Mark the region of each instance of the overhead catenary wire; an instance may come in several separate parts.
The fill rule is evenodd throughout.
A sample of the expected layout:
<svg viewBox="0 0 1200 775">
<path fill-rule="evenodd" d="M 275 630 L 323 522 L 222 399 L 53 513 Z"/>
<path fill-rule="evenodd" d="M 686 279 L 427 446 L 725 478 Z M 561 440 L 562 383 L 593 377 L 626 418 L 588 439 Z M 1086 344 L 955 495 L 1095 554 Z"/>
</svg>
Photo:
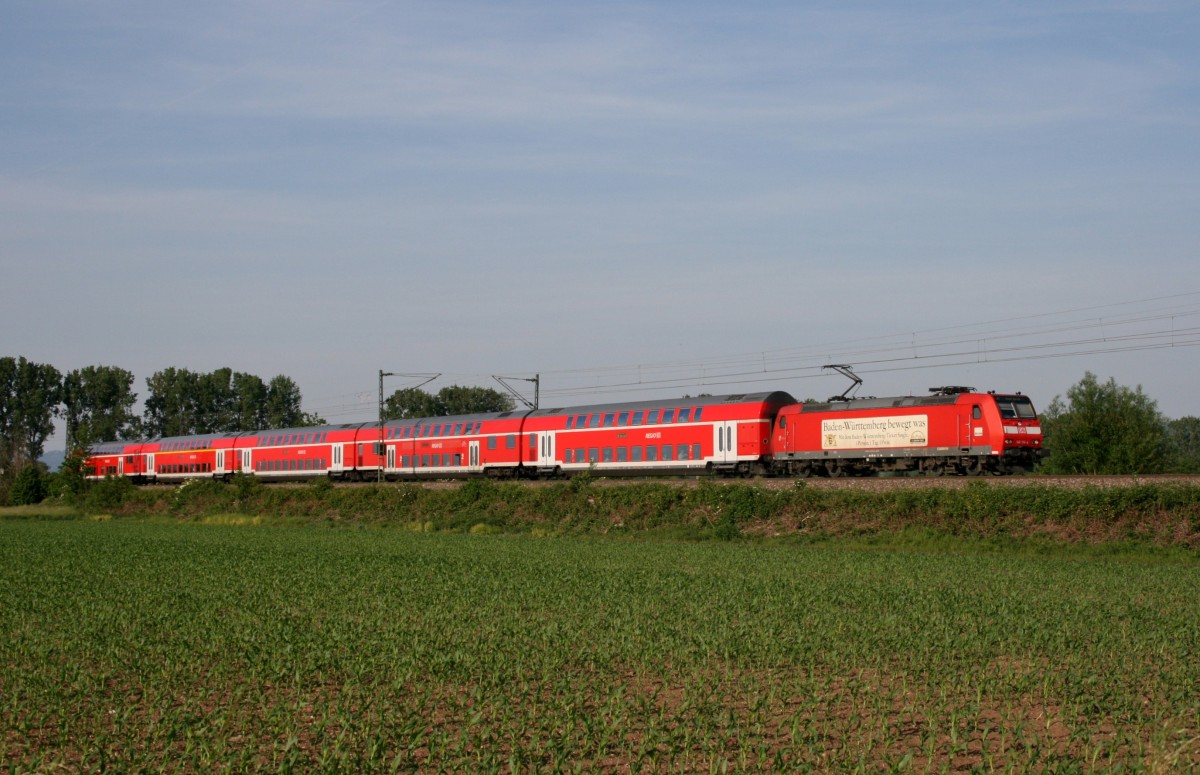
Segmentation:
<svg viewBox="0 0 1200 775">
<path fill-rule="evenodd" d="M 705 392 L 711 389 L 753 387 L 788 380 L 803 380 L 827 377 L 821 366 L 834 360 L 853 363 L 864 374 L 950 367 L 982 363 L 1002 363 L 1189 347 L 1200 343 L 1200 291 L 1086 307 L 834 342 L 819 342 L 798 347 L 646 363 L 540 370 L 545 380 L 544 397 L 565 400 L 633 392 L 658 393 L 687 390 Z M 362 415 L 368 407 L 346 402 L 344 396 L 331 397 L 314 411 L 328 418 Z M 446 381 L 485 384 L 487 375 L 446 373 Z"/>
</svg>

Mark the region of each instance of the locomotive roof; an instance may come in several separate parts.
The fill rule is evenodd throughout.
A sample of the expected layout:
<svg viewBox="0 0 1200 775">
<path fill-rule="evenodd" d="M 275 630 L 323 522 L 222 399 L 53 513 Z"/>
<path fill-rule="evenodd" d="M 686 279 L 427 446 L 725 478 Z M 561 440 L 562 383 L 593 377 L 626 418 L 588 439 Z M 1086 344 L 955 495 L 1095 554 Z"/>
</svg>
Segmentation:
<svg viewBox="0 0 1200 775">
<path fill-rule="evenodd" d="M 802 405 L 800 412 L 830 412 L 885 408 L 933 406 L 955 404 L 960 396 L 956 395 L 948 395 L 914 396 L 854 399 L 846 401 L 822 402 L 809 402 Z"/>
</svg>

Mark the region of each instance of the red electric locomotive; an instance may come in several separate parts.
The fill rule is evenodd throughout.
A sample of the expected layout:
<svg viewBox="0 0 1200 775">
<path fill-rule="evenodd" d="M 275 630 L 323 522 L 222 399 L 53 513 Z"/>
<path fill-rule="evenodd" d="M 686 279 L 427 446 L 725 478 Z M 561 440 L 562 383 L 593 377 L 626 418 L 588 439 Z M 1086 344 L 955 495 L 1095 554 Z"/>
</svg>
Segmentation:
<svg viewBox="0 0 1200 775">
<path fill-rule="evenodd" d="M 779 411 L 772 435 L 772 469 L 781 474 L 804 476 L 832 476 L 863 475 L 885 472 L 917 471 L 934 475 L 953 474 L 1003 474 L 1031 471 L 1042 448 L 1041 429 L 1031 401 L 1021 394 L 1005 395 L 975 392 L 970 387 L 931 388 L 931 396 L 832 400 L 820 403 L 795 404 Z"/>
</svg>

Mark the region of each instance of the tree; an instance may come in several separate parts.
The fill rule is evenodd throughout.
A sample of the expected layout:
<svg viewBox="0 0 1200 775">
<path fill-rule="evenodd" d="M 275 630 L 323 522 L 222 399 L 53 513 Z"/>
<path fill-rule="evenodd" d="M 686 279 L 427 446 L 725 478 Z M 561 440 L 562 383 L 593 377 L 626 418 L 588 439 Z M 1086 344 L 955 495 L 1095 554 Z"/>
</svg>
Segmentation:
<svg viewBox="0 0 1200 775">
<path fill-rule="evenodd" d="M 140 418 L 132 412 L 137 396 L 132 390 L 134 375 L 127 370 L 110 366 L 90 366 L 72 371 L 64 377 L 62 395 L 68 450 L 85 447 L 95 442 L 137 438 L 141 432 Z"/>
<path fill-rule="evenodd" d="M 489 388 L 452 385 L 444 388 L 438 392 L 436 398 L 441 410 L 439 414 L 443 416 L 511 411 L 514 407 L 513 401 L 509 396 Z"/>
<path fill-rule="evenodd" d="M 291 378 L 281 374 L 272 378 L 267 388 L 265 418 L 265 429 L 297 427 L 304 425 L 305 417 L 301 410 L 302 395 L 298 387 Z"/>
<path fill-rule="evenodd" d="M 0 470 L 18 471 L 26 463 L 35 461 L 43 454 L 45 441 L 54 432 L 53 419 L 61 414 L 62 378 L 60 372 L 51 365 L 30 362 L 22 356 L 18 358 L 6 357 L 0 358 Z"/>
<path fill-rule="evenodd" d="M 273 427 L 268 424 L 269 388 L 259 376 L 235 371 L 232 377 L 232 386 L 234 397 L 236 418 L 235 423 L 237 431 L 250 431 Z"/>
<path fill-rule="evenodd" d="M 9 499 L 13 505 L 35 505 L 42 502 L 48 494 L 47 481 L 42 464 L 34 462 L 25 465 L 15 479 L 9 494 Z"/>
<path fill-rule="evenodd" d="M 210 373 L 198 375 L 195 408 L 195 424 L 192 432 L 200 434 L 235 432 L 242 429 L 238 428 L 239 405 L 233 382 L 234 374 L 230 368 L 225 367 L 217 369 Z"/>
<path fill-rule="evenodd" d="M 493 389 L 453 385 L 442 389 L 434 396 L 418 388 L 407 388 L 395 391 L 385 402 L 384 419 L 413 419 L 442 416 L 511 411 L 515 405 L 510 397 Z"/>
<path fill-rule="evenodd" d="M 1102 384 L 1092 372 L 1086 372 L 1082 380 L 1068 390 L 1066 402 L 1056 396 L 1041 418 L 1048 457 L 1040 468 L 1042 472 L 1064 474 L 1141 474 L 1162 472 L 1166 467 L 1164 436 L 1165 424 L 1155 402 L 1143 393 L 1141 386 L 1133 389 L 1118 385 L 1113 378 Z"/>
<path fill-rule="evenodd" d="M 147 433 L 156 436 L 175 436 L 197 434 L 241 432 L 319 424 L 324 422 L 321 418 L 301 412 L 301 392 L 292 379 L 280 374 L 267 383 L 256 375 L 219 368 L 210 373 L 197 373 L 183 369 L 167 368 L 156 373 L 146 380 L 149 391 L 146 401 L 144 426 Z"/>
<path fill-rule="evenodd" d="M 1167 454 L 1170 461 L 1170 469 L 1175 473 L 1200 473 L 1200 417 L 1188 416 L 1178 419 L 1168 421 L 1165 431 L 1166 437 Z"/>
<path fill-rule="evenodd" d="M 156 437 L 188 435 L 195 432 L 196 398 L 198 390 L 198 375 L 188 370 L 170 367 L 154 373 L 147 381 L 148 394 L 145 402 L 144 421 L 144 431 L 148 436 Z"/>
<path fill-rule="evenodd" d="M 426 417 L 439 416 L 440 412 L 435 397 L 425 391 L 418 388 L 406 388 L 395 391 L 385 402 L 384 409 L 384 420 L 403 419 L 414 419 Z"/>
</svg>

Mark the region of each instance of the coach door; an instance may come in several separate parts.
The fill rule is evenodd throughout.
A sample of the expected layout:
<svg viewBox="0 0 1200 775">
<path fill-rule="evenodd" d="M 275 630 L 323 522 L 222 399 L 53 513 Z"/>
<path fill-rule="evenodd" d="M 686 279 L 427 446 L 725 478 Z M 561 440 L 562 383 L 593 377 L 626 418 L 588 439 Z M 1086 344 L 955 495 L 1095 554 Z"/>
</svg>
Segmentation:
<svg viewBox="0 0 1200 775">
<path fill-rule="evenodd" d="M 716 422 L 714 426 L 714 462 L 732 462 L 736 460 L 737 456 L 736 444 L 737 440 L 736 423 L 728 422 Z"/>
<path fill-rule="evenodd" d="M 336 443 L 332 446 L 331 455 L 331 462 L 330 469 L 331 473 L 340 473 L 344 471 L 343 457 L 344 451 L 344 444 Z"/>
<path fill-rule="evenodd" d="M 215 468 L 218 475 L 225 473 L 225 460 L 226 454 L 225 450 L 217 450 L 215 454 Z"/>
<path fill-rule="evenodd" d="M 146 455 L 146 474 L 153 477 L 156 473 L 155 464 L 155 454 L 150 453 Z"/>
<path fill-rule="evenodd" d="M 480 454 L 480 441 L 470 441 L 468 451 L 468 469 L 472 472 L 480 472 L 482 469 Z"/>
<path fill-rule="evenodd" d="M 243 449 L 241 452 L 241 472 L 244 474 L 248 474 L 252 473 L 252 449 Z"/>
<path fill-rule="evenodd" d="M 538 468 L 554 468 L 557 464 L 555 459 L 554 444 L 554 434 L 549 432 L 538 432 Z"/>
</svg>

